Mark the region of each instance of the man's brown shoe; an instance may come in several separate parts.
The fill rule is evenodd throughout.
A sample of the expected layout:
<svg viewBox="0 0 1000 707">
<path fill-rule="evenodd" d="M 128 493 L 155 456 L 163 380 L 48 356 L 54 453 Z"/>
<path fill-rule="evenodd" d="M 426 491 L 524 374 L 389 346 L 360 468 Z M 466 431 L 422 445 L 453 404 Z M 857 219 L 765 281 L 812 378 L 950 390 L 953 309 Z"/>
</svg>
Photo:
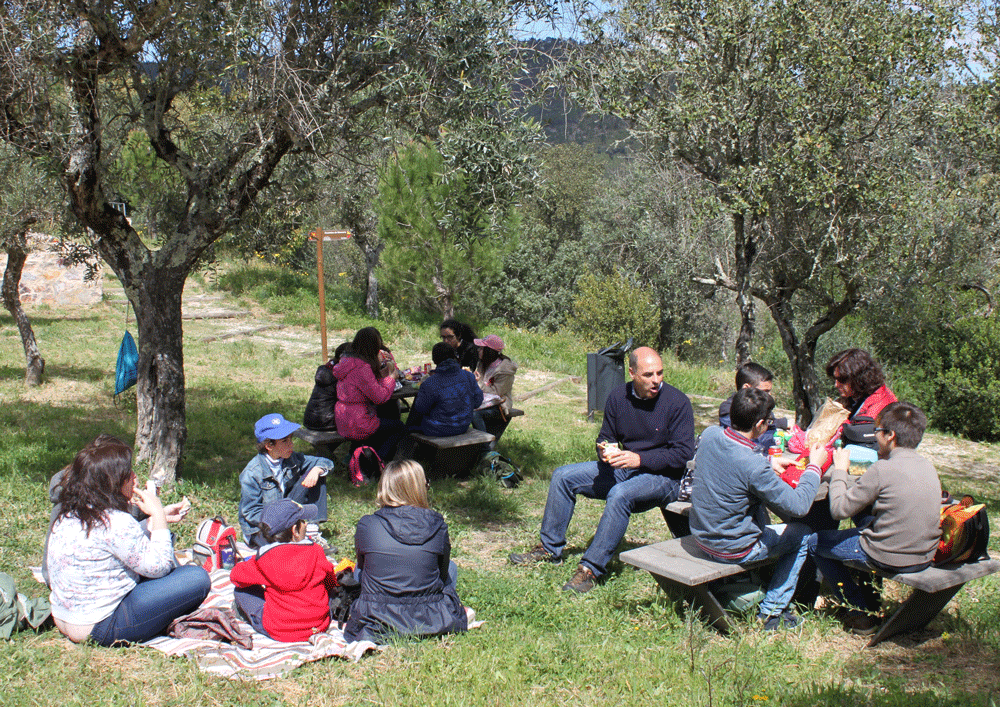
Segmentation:
<svg viewBox="0 0 1000 707">
<path fill-rule="evenodd" d="M 843 620 L 844 629 L 848 632 L 860 636 L 872 636 L 877 632 L 881 624 L 881 619 L 877 616 L 858 610 L 851 610 L 846 615 Z"/>
<path fill-rule="evenodd" d="M 579 565 L 571 580 L 562 587 L 563 591 L 572 591 L 581 594 L 589 592 L 596 584 L 596 578 L 592 570 L 585 566 Z"/>
<path fill-rule="evenodd" d="M 510 563 L 517 565 L 525 565 L 543 562 L 547 562 L 558 565 L 562 563 L 562 558 L 554 556 L 540 543 L 526 553 L 511 553 L 509 556 Z"/>
</svg>

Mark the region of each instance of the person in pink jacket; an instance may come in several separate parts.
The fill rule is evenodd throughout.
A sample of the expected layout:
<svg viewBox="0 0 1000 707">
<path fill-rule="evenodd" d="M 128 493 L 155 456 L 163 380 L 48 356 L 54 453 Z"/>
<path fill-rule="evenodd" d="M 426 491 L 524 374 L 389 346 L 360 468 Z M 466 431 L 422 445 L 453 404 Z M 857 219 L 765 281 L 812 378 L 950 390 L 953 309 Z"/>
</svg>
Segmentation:
<svg viewBox="0 0 1000 707">
<path fill-rule="evenodd" d="M 388 401 L 394 391 L 396 367 L 391 355 L 384 351 L 384 344 L 379 331 L 374 327 L 366 327 L 356 333 L 351 349 L 333 369 L 333 374 L 337 381 L 337 400 L 335 411 L 337 432 L 354 442 L 352 450 L 363 444 L 375 448 L 381 459 L 386 462 L 393 457 L 398 443 L 406 429 L 400 420 L 378 416 L 376 407 Z"/>
</svg>

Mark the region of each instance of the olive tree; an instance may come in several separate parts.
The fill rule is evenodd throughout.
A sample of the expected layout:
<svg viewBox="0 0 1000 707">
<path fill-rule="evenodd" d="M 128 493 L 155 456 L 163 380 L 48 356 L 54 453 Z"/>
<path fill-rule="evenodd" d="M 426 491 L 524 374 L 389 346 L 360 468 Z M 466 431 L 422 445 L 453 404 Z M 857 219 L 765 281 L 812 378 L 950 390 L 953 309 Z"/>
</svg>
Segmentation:
<svg viewBox="0 0 1000 707">
<path fill-rule="evenodd" d="M 755 300 L 763 303 L 776 324 L 791 365 L 797 416 L 806 424 L 821 401 L 813 360 L 818 339 L 863 301 L 870 279 L 878 277 L 879 257 L 907 223 L 897 215 L 907 206 L 898 186 L 905 183 L 912 165 L 912 146 L 920 140 L 915 122 L 933 106 L 935 79 L 946 65 L 955 16 L 948 0 L 916 3 L 879 0 L 712 0 L 659 3 L 619 0 L 589 25 L 588 40 L 566 66 L 574 82 L 576 97 L 596 109 L 629 119 L 632 133 L 656 160 L 682 162 L 710 186 L 718 206 L 730 215 L 731 254 L 718 253 L 713 272 L 702 273 L 697 282 L 734 292 L 742 315 L 736 358 L 748 360 L 755 321 Z"/>
<path fill-rule="evenodd" d="M 354 145 L 402 129 L 434 135 L 445 129 L 460 136 L 470 120 L 502 126 L 509 122 L 509 83 L 505 80 L 521 58 L 511 47 L 509 32 L 522 5 L 502 0 L 417 0 L 410 2 L 232 0 L 221 4 L 205 0 L 9 0 L 0 10 L 0 139 L 57 167 L 74 215 L 89 232 L 97 250 L 120 279 L 136 313 L 139 337 L 137 449 L 156 479 L 171 480 L 177 471 L 186 437 L 181 298 L 186 277 L 219 238 L 235 229 L 280 174 L 279 166 L 292 155 L 337 153 L 349 157 Z M 158 184 L 174 188 L 155 240 L 146 240 L 109 202 L 117 187 L 112 166 L 124 141 L 138 132 L 155 158 L 153 164 L 171 175 Z"/>
<path fill-rule="evenodd" d="M 45 364 L 31 322 L 21 303 L 20 284 L 24 266 L 29 254 L 28 234 L 30 230 L 54 224 L 62 213 L 63 201 L 60 197 L 58 182 L 32 161 L 20 159 L 12 150 L 0 148 L 0 243 L 7 255 L 7 261 L 3 274 L 1 291 L 4 306 L 13 318 L 18 329 L 25 355 L 25 385 L 30 386 L 41 385 Z"/>
</svg>

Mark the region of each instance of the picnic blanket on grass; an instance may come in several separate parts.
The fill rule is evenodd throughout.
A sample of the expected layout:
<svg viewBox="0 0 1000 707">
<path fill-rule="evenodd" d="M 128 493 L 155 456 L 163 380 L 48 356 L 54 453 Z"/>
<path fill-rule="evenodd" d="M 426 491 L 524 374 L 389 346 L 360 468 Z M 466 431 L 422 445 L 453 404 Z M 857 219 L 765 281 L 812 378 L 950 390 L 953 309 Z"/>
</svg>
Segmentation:
<svg viewBox="0 0 1000 707">
<path fill-rule="evenodd" d="M 226 642 L 188 638 L 158 637 L 141 644 L 159 650 L 169 655 L 185 655 L 194 659 L 202 671 L 236 680 L 264 680 L 277 677 L 305 663 L 331 657 L 349 658 L 356 661 L 367 651 L 382 648 L 370 641 L 346 642 L 343 631 L 334 624 L 324 632 L 315 634 L 308 642 L 279 642 L 253 631 L 249 624 L 240 622 L 253 636 L 253 648 L 249 650 Z M 211 573 L 212 588 L 202 607 L 232 608 L 234 586 L 230 580 L 229 570 L 216 570 Z"/>
<path fill-rule="evenodd" d="M 356 661 L 369 650 L 381 650 L 385 648 L 369 641 L 346 642 L 342 630 L 333 622 L 326 632 L 314 634 L 308 642 L 280 642 L 254 631 L 248 623 L 238 620 L 240 627 L 253 636 L 253 649 L 246 649 L 223 641 L 161 636 L 141 644 L 174 656 L 187 656 L 193 659 L 203 672 L 235 680 L 266 680 L 280 676 L 305 663 L 331 657 L 347 658 Z M 210 573 L 212 588 L 201 607 L 232 608 L 234 586 L 230 580 L 229 571 L 220 569 Z M 43 582 L 39 569 L 33 572 L 39 581 Z"/>
<path fill-rule="evenodd" d="M 187 656 L 192 658 L 203 672 L 235 680 L 266 680 L 281 676 L 305 663 L 332 657 L 348 658 L 357 662 L 367 651 L 382 650 L 386 647 L 369 641 L 346 642 L 342 629 L 334 621 L 325 632 L 315 634 L 306 642 L 279 642 L 255 631 L 247 622 L 237 619 L 233 622 L 241 629 L 252 636 L 253 649 L 247 649 L 231 643 L 215 640 L 161 636 L 141 644 L 161 651 L 172 656 Z M 210 573 L 211 590 L 199 609 L 210 608 L 231 609 L 234 601 L 234 586 L 230 580 L 230 570 L 219 569 Z M 476 619 L 476 612 L 466 606 L 469 629 L 480 628 L 486 621 Z M 188 564 L 192 561 L 191 550 L 176 552 L 178 564 Z M 45 584 L 40 567 L 31 567 L 35 580 Z M 252 551 L 239 543 L 240 556 L 249 556 Z"/>
</svg>

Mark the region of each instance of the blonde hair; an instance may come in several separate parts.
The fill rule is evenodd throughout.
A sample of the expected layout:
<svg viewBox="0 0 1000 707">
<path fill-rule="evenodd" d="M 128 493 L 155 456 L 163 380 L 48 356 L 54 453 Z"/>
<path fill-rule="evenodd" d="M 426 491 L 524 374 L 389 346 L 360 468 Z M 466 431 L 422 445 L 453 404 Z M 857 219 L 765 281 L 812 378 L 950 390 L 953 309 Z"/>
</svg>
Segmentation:
<svg viewBox="0 0 1000 707">
<path fill-rule="evenodd" d="M 412 460 L 391 461 L 383 470 L 379 482 L 376 501 L 380 507 L 395 507 L 408 505 L 424 508 L 430 508 L 426 491 L 426 478 L 422 465 Z"/>
</svg>

